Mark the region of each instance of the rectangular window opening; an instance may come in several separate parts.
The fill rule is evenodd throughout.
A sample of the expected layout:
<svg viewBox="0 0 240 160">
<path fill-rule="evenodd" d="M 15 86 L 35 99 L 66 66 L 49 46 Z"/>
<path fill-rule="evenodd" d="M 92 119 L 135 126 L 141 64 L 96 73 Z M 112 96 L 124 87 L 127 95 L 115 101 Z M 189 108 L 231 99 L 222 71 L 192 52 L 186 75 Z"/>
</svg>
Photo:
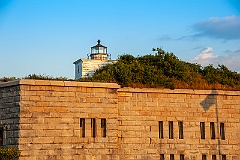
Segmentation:
<svg viewBox="0 0 240 160">
<path fill-rule="evenodd" d="M 206 160 L 207 159 L 205 154 L 202 155 L 202 160 Z"/>
<path fill-rule="evenodd" d="M 164 160 L 164 154 L 160 154 L 160 160 Z"/>
<path fill-rule="evenodd" d="M 0 146 L 3 146 L 3 129 L 1 127 L 0 132 Z"/>
<path fill-rule="evenodd" d="M 222 160 L 226 160 L 226 155 L 222 155 Z"/>
<path fill-rule="evenodd" d="M 169 139 L 173 139 L 174 135 L 173 130 L 173 121 L 169 121 Z"/>
<path fill-rule="evenodd" d="M 180 154 L 180 160 L 184 160 L 184 155 L 182 154 Z"/>
<path fill-rule="evenodd" d="M 101 127 L 102 133 L 102 137 L 106 137 L 106 120 L 107 119 L 103 118 L 101 120 Z"/>
<path fill-rule="evenodd" d="M 85 118 L 80 118 L 80 133 L 81 137 L 85 137 Z"/>
<path fill-rule="evenodd" d="M 162 139 L 163 139 L 163 121 L 159 121 L 159 138 Z"/>
<path fill-rule="evenodd" d="M 225 134 L 224 123 L 220 123 L 220 136 L 222 140 L 225 140 Z"/>
<path fill-rule="evenodd" d="M 212 160 L 216 160 L 216 155 L 212 155 Z"/>
<path fill-rule="evenodd" d="M 214 122 L 210 122 L 210 129 L 211 139 L 215 139 L 215 127 Z"/>
<path fill-rule="evenodd" d="M 205 122 L 200 122 L 200 129 L 201 135 L 201 139 L 205 139 Z"/>
<path fill-rule="evenodd" d="M 95 118 L 91 118 L 91 135 L 92 137 L 96 137 L 96 119 Z"/>
<path fill-rule="evenodd" d="M 170 160 L 174 160 L 174 154 L 170 154 Z"/>
<path fill-rule="evenodd" d="M 183 122 L 178 122 L 179 130 L 179 139 L 183 139 L 184 138 L 183 133 Z"/>
</svg>

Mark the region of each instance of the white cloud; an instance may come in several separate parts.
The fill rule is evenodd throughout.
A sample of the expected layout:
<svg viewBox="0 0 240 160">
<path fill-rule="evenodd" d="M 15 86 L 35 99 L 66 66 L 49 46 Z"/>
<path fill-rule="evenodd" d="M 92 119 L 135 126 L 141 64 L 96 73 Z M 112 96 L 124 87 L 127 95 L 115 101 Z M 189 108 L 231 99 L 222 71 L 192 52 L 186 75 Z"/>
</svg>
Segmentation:
<svg viewBox="0 0 240 160">
<path fill-rule="evenodd" d="M 200 64 L 203 66 L 206 66 L 212 62 L 210 61 L 214 61 L 218 56 L 215 56 L 213 53 L 213 49 L 212 47 L 208 47 L 204 49 L 200 51 L 200 52 L 192 61 L 192 62 Z"/>
<path fill-rule="evenodd" d="M 219 63 L 220 65 L 222 64 L 226 66 L 231 70 L 233 71 L 240 72 L 240 50 L 232 51 L 228 50 L 225 55 L 221 56 L 215 55 L 212 47 L 207 47 L 199 52 L 199 54 L 190 62 L 201 64 L 202 66 L 206 66 L 213 63 L 214 67 L 217 67 Z"/>
<path fill-rule="evenodd" d="M 193 59 L 196 61 L 202 61 L 209 60 L 217 57 L 213 55 L 213 49 L 210 47 L 208 47 L 204 49 Z"/>
</svg>

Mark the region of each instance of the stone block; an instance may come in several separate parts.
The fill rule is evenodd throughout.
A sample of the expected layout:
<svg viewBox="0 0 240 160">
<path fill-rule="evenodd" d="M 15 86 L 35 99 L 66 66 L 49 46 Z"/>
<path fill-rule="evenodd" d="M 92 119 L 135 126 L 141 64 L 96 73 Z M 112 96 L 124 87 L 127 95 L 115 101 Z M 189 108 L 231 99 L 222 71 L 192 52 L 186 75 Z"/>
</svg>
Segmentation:
<svg viewBox="0 0 240 160">
<path fill-rule="evenodd" d="M 35 137 L 36 133 L 36 131 L 34 130 L 20 130 L 19 133 L 20 137 L 25 137 L 23 138 L 31 137 Z"/>
<path fill-rule="evenodd" d="M 52 123 L 57 124 L 61 124 L 61 118 L 60 117 L 58 118 L 54 118 L 48 117 L 44 119 L 44 123 L 47 123 L 54 124 Z"/>
<path fill-rule="evenodd" d="M 19 84 L 22 85 L 35 85 L 35 80 L 31 79 L 23 79 L 19 81 Z"/>
<path fill-rule="evenodd" d="M 61 136 L 66 137 L 67 136 L 68 137 L 72 137 L 73 135 L 73 130 L 62 130 L 61 132 Z"/>
<path fill-rule="evenodd" d="M 132 95 L 132 93 L 124 92 L 118 92 L 118 96 L 121 97 L 131 97 Z"/>
<path fill-rule="evenodd" d="M 92 98 L 88 97 L 90 98 L 86 98 L 86 102 L 91 103 L 100 103 L 101 102 L 101 98 Z"/>
</svg>

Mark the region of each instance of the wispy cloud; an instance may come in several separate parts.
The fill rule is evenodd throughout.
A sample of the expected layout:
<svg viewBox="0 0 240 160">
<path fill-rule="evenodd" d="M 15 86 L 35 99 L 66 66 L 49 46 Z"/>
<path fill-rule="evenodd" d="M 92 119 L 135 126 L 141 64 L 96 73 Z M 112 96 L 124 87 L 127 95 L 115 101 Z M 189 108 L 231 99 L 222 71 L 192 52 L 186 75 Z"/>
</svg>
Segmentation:
<svg viewBox="0 0 240 160">
<path fill-rule="evenodd" d="M 207 47 L 199 52 L 199 54 L 190 62 L 201 64 L 202 66 L 206 66 L 210 64 L 212 64 L 216 67 L 219 64 L 223 64 L 229 68 L 230 70 L 240 72 L 240 50 L 233 51 L 229 50 L 228 49 L 225 53 L 225 55 L 221 56 L 215 54 L 213 48 L 211 47 Z"/>
<path fill-rule="evenodd" d="M 225 40 L 229 40 L 240 39 L 240 16 L 227 16 L 222 18 L 216 17 L 209 18 L 209 19 L 204 21 L 198 22 L 193 25 L 193 29 L 194 29 L 199 32 L 195 34 L 194 33 L 193 38 L 204 37 L 209 37 L 221 39 Z"/>
<path fill-rule="evenodd" d="M 173 39 L 169 36 L 167 35 L 166 35 L 163 36 L 158 39 L 160 41 L 168 41 Z"/>
</svg>

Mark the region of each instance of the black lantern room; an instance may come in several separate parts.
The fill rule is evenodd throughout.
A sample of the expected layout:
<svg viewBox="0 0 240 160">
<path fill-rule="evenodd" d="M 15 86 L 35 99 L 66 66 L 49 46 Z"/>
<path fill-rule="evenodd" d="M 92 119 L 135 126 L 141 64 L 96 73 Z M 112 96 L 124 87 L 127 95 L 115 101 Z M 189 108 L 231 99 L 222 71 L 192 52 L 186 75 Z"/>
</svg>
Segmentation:
<svg viewBox="0 0 240 160">
<path fill-rule="evenodd" d="M 108 60 L 108 58 L 107 47 L 102 45 L 101 46 L 101 42 L 100 40 L 96 41 L 98 42 L 98 44 L 92 47 L 91 48 L 91 53 L 90 55 L 91 59 L 98 60 Z"/>
</svg>

